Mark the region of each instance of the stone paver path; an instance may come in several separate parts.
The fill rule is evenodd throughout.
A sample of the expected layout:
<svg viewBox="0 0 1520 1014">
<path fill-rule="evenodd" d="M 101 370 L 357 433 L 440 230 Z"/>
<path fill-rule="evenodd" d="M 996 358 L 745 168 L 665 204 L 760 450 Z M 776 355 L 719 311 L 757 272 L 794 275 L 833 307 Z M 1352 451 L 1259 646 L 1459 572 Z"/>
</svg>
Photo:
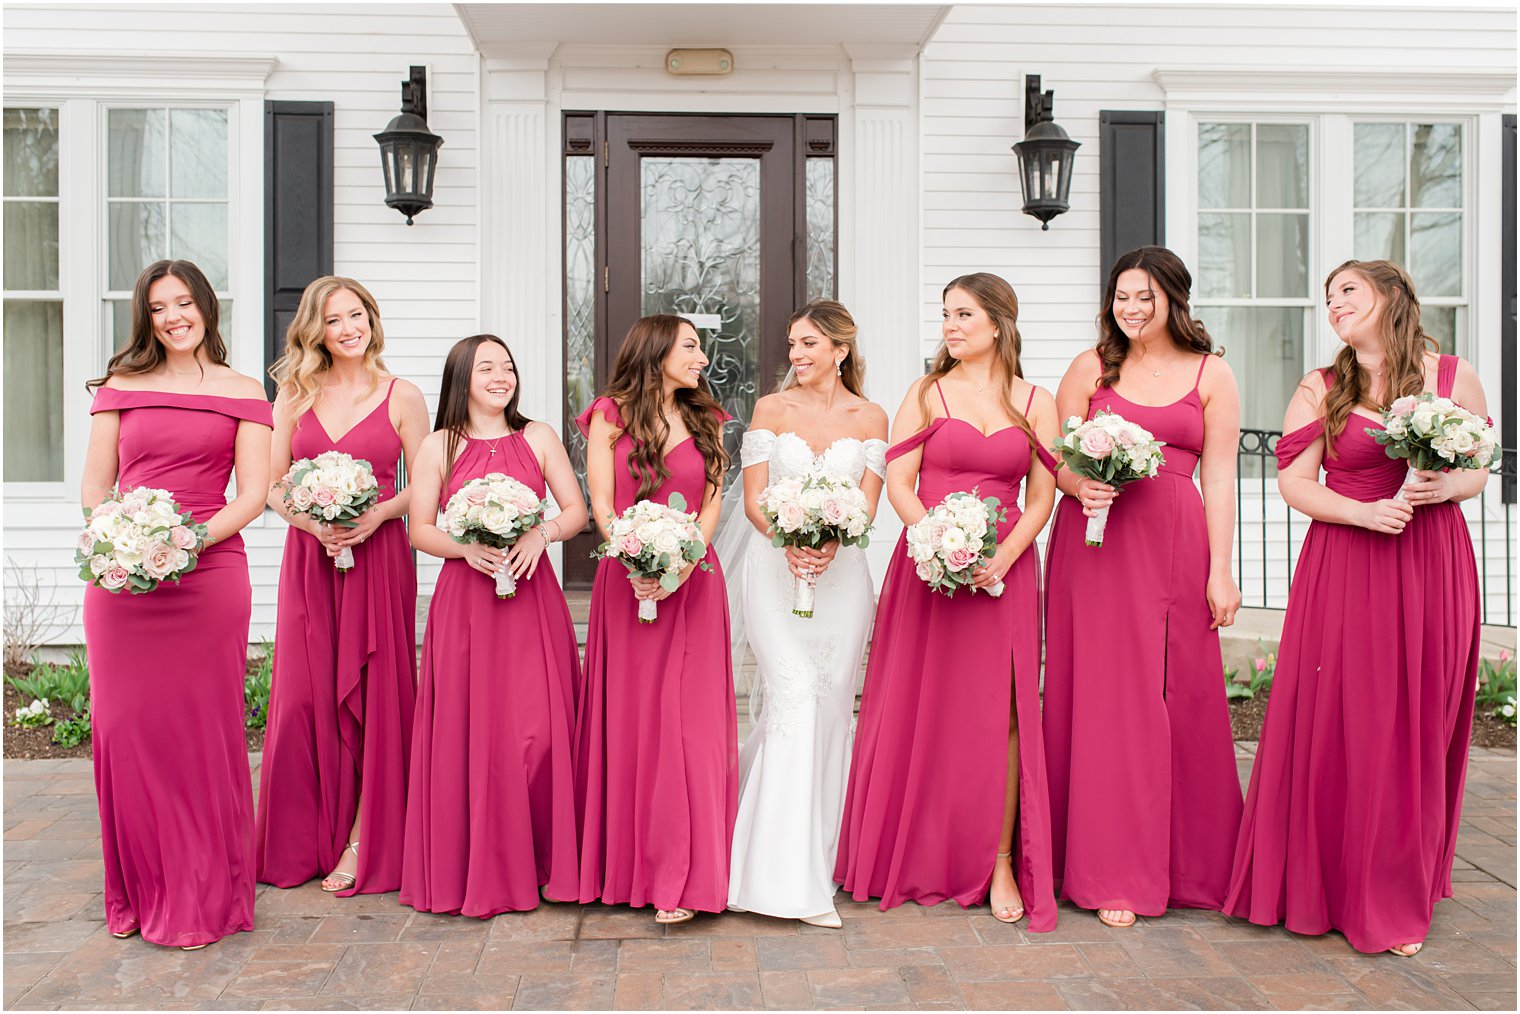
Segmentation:
<svg viewBox="0 0 1520 1014">
<path fill-rule="evenodd" d="M 554 905 L 486 920 L 416 914 L 388 895 L 338 900 L 320 892 L 315 882 L 296 890 L 259 887 L 255 929 L 192 954 L 108 936 L 103 924 L 99 835 L 88 761 L 4 761 L 4 1001 L 6 1008 L 383 1009 L 746 1008 L 887 1009 L 1365 1008 L 1516 1009 L 1516 760 L 1514 751 L 1473 751 L 1452 898 L 1438 905 L 1430 940 L 1415 959 L 1359 955 L 1338 935 L 1300 937 L 1203 912 L 1179 911 L 1119 932 L 1064 904 L 1057 931 L 1041 935 L 996 923 L 986 909 L 905 906 L 889 913 L 841 899 L 844 930 L 834 931 L 751 915 L 702 915 L 684 926 L 656 927 L 648 910 Z M 1238 744 L 1242 773 L 1249 768 L 1252 744 Z"/>
</svg>

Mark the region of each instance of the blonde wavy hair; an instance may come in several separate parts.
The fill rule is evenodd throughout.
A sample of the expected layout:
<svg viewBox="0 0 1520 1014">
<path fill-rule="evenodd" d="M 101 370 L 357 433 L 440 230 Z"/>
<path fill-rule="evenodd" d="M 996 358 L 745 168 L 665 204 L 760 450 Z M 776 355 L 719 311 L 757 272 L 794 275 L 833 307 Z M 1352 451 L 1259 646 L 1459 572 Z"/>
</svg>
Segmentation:
<svg viewBox="0 0 1520 1014">
<path fill-rule="evenodd" d="M 325 346 L 325 313 L 327 300 L 337 291 L 348 290 L 358 297 L 369 318 L 370 340 L 364 354 L 364 365 L 371 376 L 371 384 L 355 401 L 361 402 L 376 390 L 388 371 L 381 357 L 384 344 L 383 329 L 377 303 L 371 293 L 361 284 L 353 279 L 339 276 L 324 276 L 310 283 L 303 292 L 295 316 L 286 331 L 284 351 L 269 372 L 279 392 L 287 395 L 293 416 L 298 417 L 315 404 L 320 395 L 319 376 L 332 367 L 332 358 Z"/>
</svg>

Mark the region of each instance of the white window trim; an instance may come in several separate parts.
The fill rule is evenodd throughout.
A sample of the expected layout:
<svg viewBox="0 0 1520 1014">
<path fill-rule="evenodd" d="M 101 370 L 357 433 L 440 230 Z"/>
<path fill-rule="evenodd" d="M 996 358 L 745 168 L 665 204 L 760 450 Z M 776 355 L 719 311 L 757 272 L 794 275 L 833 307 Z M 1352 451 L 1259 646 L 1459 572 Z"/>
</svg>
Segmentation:
<svg viewBox="0 0 1520 1014">
<path fill-rule="evenodd" d="M 60 288 L 63 293 L 64 415 L 63 481 L 44 483 L 3 483 L 5 500 L 75 503 L 88 439 L 90 397 L 83 384 L 99 374 L 104 293 L 108 292 L 101 253 L 104 248 L 103 109 L 135 103 L 164 106 L 214 104 L 228 107 L 229 288 L 234 295 L 231 325 L 237 339 L 229 351 L 231 366 L 246 374 L 262 378 L 264 310 L 264 102 L 268 77 L 279 62 L 274 58 L 189 57 L 167 62 L 160 57 L 72 52 L 6 50 L 3 58 L 5 104 L 59 109 Z"/>
<path fill-rule="evenodd" d="M 1501 223 L 1497 214 L 1482 214 L 1480 209 L 1500 207 L 1503 175 L 1499 170 L 1503 113 L 1514 109 L 1517 82 L 1512 68 L 1327 69 L 1310 67 L 1157 68 L 1152 77 L 1165 93 L 1167 206 L 1166 231 L 1169 246 L 1189 264 L 1197 261 L 1197 124 L 1200 119 L 1225 119 L 1235 116 L 1260 122 L 1280 118 L 1311 117 L 1311 212 L 1317 223 L 1310 236 L 1311 278 L 1351 255 L 1354 237 L 1351 124 L 1362 119 L 1397 119 L 1411 123 L 1425 118 L 1465 122 L 1465 183 L 1464 283 L 1468 322 L 1465 348 L 1458 348 L 1486 380 L 1491 400 L 1498 398 L 1501 321 L 1499 304 Z M 1309 364 L 1328 362 L 1338 344 L 1323 314 L 1310 313 L 1314 323 L 1304 342 Z"/>
</svg>

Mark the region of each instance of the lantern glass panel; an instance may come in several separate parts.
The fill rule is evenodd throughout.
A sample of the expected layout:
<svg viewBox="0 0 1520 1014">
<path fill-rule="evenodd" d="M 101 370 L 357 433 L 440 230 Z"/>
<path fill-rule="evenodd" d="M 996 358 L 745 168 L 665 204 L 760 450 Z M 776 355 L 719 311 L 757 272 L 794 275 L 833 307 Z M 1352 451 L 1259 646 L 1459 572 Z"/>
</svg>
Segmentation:
<svg viewBox="0 0 1520 1014">
<path fill-rule="evenodd" d="M 405 141 L 398 144 L 397 152 L 398 156 L 397 174 L 398 178 L 398 193 L 411 194 L 416 193 L 415 170 L 415 141 Z"/>
<path fill-rule="evenodd" d="M 395 194 L 395 175 L 393 163 L 395 144 L 391 141 L 381 142 L 381 161 L 385 182 L 385 189 L 387 196 Z"/>
</svg>

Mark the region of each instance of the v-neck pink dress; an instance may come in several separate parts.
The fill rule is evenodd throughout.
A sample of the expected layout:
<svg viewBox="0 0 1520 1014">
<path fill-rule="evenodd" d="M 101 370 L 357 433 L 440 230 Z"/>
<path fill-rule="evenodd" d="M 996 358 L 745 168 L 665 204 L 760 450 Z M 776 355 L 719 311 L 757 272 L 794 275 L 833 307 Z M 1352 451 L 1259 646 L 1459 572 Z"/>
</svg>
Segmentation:
<svg viewBox="0 0 1520 1014">
<path fill-rule="evenodd" d="M 1376 952 L 1427 938 L 1436 902 L 1452 895 L 1451 877 L 1471 735 L 1480 641 L 1477 570 L 1471 540 L 1458 503 L 1416 505 L 1411 522 L 1397 536 L 1319 520 L 1311 522 L 1293 575 L 1273 685 L 1254 765 L 1225 908 L 1231 915 L 1305 934 L 1340 930 L 1359 951 Z M 1327 488 L 1365 503 L 1394 496 L 1404 481 L 1406 462 L 1390 458 L 1366 431 L 1382 424 L 1354 412 L 1322 463 Z M 1285 466 L 1324 435 L 1318 420 L 1279 438 L 1278 465 Z M 1459 359 L 1441 356 L 1436 393 L 1450 398 Z"/>
<path fill-rule="evenodd" d="M 911 900 L 930 906 L 951 898 L 964 908 L 983 901 L 989 889 L 1004 816 L 1011 714 L 1018 718 L 1019 805 L 1012 863 L 1032 931 L 1053 931 L 1058 915 L 1052 888 L 1048 798 L 1039 701 L 1040 621 L 1038 552 L 1033 545 L 1009 568 L 1001 597 L 962 591 L 951 597 L 932 590 L 917 576 L 903 534 L 893 555 L 879 597 L 848 784 L 835 878 L 859 902 L 876 896 L 883 911 Z M 1031 444 L 1023 430 L 1013 426 L 985 435 L 964 420 L 951 417 L 947 414 L 886 452 L 889 460 L 922 446 L 917 496 L 930 509 L 956 491 L 997 497 L 1008 514 L 997 533 L 1004 539 L 1021 515 L 1020 487 L 1032 464 Z"/>
<path fill-rule="evenodd" d="M 95 784 L 100 818 L 106 928 L 117 933 L 139 929 L 144 940 L 164 946 L 196 946 L 254 927 L 253 799 L 243 720 L 243 687 L 252 596 L 242 537 L 234 535 L 204 549 L 193 571 L 146 594 L 111 593 L 94 586 L 86 588 L 83 617 L 90 676 Z M 164 488 L 202 524 L 227 505 L 226 491 L 234 466 L 236 433 L 243 423 L 272 426 L 271 407 L 264 400 L 104 388 L 96 391 L 90 413 L 119 412 L 118 488 Z"/>
<path fill-rule="evenodd" d="M 1099 388 L 1089 401 L 1088 418 L 1104 407 L 1143 427 L 1164 443 L 1164 463 L 1156 477 L 1127 484 L 1111 508 L 1102 547 L 1085 546 L 1086 519 L 1076 496 L 1063 496 L 1048 543 L 1044 722 L 1049 760 L 1055 867 L 1061 896 L 1086 909 L 1118 909 L 1158 917 L 1169 907 L 1219 908 L 1223 901 L 1242 802 L 1224 685 L 1220 642 L 1205 595 L 1210 559 L 1203 501 L 1193 478 L 1204 446 L 1204 410 L 1198 384 L 1210 357 L 1202 357 L 1194 386 L 1181 400 L 1165 406 L 1135 405 L 1112 388 Z"/>
<path fill-rule="evenodd" d="M 259 881 L 290 888 L 325 875 L 337 865 L 359 809 L 356 887 L 343 894 L 392 892 L 400 886 L 408 765 L 415 692 L 415 618 L 417 587 L 413 556 L 402 518 L 387 521 L 353 550 L 354 567 L 339 571 L 317 538 L 294 527 L 288 529 L 280 573 L 270 704 L 260 776 L 257 829 Z M 334 440 L 311 409 L 300 416 L 290 441 L 293 461 L 336 450 L 369 462 L 381 487 L 381 502 L 393 498 L 402 442 L 389 417 L 391 389 L 382 402 L 350 430 Z"/>
</svg>

